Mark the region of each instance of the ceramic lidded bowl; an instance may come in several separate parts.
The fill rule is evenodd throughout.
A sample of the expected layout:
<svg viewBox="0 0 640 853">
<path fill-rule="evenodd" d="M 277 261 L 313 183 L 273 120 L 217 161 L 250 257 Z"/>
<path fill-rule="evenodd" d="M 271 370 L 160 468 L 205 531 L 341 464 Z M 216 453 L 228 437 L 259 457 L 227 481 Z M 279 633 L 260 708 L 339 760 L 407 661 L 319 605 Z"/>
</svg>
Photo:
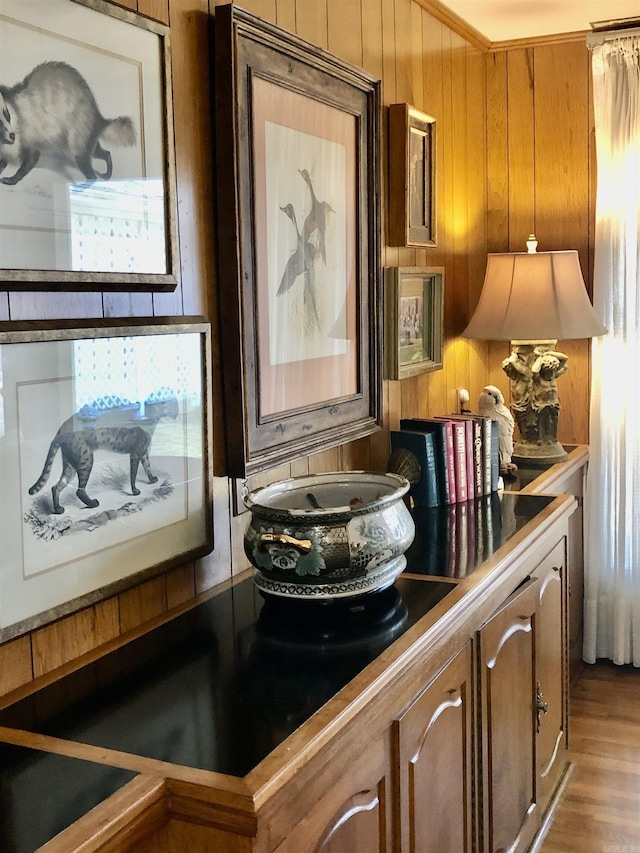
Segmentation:
<svg viewBox="0 0 640 853">
<path fill-rule="evenodd" d="M 389 586 L 406 566 L 405 552 L 413 540 L 415 531 L 414 522 L 403 500 L 411 484 L 399 475 L 364 472 L 336 472 L 292 478 L 253 491 L 244 496 L 244 502 L 251 511 L 251 520 L 245 533 L 244 546 L 249 560 L 259 571 L 254 580 L 261 590 L 274 595 L 313 599 L 332 599 L 357 595 Z"/>
</svg>

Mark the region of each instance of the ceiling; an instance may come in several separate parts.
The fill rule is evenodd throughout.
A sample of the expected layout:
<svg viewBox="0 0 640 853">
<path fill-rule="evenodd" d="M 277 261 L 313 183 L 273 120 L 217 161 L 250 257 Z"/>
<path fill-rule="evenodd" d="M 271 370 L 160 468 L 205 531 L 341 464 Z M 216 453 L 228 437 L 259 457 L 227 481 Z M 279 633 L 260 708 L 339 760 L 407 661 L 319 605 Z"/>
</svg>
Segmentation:
<svg viewBox="0 0 640 853">
<path fill-rule="evenodd" d="M 497 42 L 581 31 L 590 31 L 591 23 L 640 17 L 640 0 L 441 0 L 442 4 L 460 17 L 491 42 Z"/>
</svg>

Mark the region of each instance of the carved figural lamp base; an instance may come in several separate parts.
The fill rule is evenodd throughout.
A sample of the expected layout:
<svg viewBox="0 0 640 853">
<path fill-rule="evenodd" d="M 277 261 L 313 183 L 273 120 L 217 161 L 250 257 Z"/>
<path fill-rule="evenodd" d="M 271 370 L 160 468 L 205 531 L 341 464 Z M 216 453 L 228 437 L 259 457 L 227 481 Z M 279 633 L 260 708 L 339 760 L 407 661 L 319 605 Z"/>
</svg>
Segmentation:
<svg viewBox="0 0 640 853">
<path fill-rule="evenodd" d="M 512 461 L 518 465 L 544 467 L 567 460 L 568 455 L 557 438 L 560 405 L 555 378 L 567 371 L 567 356 L 555 350 L 556 340 L 536 342 L 512 340 L 512 351 L 509 357 L 503 361 L 502 368 L 510 380 L 511 406 L 518 428 L 520 437 L 513 447 Z"/>
<path fill-rule="evenodd" d="M 530 234 L 526 253 L 489 254 L 483 288 L 478 305 L 463 335 L 470 338 L 511 341 L 512 353 L 501 365 L 510 380 L 511 408 L 520 433 L 512 454 L 512 461 L 520 466 L 545 467 L 566 460 L 567 454 L 557 438 L 560 406 L 555 380 L 567 371 L 567 356 L 556 350 L 557 340 L 586 338 L 601 335 L 607 332 L 595 313 L 586 292 L 577 251 L 537 252 L 537 240 Z"/>
</svg>

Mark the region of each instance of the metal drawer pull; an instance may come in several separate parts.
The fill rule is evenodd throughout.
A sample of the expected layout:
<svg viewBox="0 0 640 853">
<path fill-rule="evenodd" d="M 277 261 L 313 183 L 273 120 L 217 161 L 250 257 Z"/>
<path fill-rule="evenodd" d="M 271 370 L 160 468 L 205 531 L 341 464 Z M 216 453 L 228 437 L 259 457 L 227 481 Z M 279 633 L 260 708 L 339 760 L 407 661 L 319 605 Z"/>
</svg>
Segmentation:
<svg viewBox="0 0 640 853">
<path fill-rule="evenodd" d="M 537 732 L 540 733 L 540 713 L 548 714 L 548 703 L 545 702 L 543 694 L 542 694 L 540 682 L 536 682 L 536 704 L 537 726 Z"/>
</svg>

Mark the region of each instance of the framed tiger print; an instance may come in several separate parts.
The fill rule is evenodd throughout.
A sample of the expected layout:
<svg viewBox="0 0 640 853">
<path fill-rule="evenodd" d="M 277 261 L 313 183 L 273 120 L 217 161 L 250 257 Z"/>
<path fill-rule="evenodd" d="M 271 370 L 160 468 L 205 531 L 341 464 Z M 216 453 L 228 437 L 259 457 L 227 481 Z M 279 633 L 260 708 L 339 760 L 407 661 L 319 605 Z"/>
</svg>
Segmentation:
<svg viewBox="0 0 640 853">
<path fill-rule="evenodd" d="M 101 322 L 91 329 L 76 328 L 71 321 L 57 328 L 0 324 L 0 610 L 0 642 L 40 626 L 178 564 L 208 553 L 213 547 L 211 500 L 210 326 L 201 318 Z"/>
</svg>

